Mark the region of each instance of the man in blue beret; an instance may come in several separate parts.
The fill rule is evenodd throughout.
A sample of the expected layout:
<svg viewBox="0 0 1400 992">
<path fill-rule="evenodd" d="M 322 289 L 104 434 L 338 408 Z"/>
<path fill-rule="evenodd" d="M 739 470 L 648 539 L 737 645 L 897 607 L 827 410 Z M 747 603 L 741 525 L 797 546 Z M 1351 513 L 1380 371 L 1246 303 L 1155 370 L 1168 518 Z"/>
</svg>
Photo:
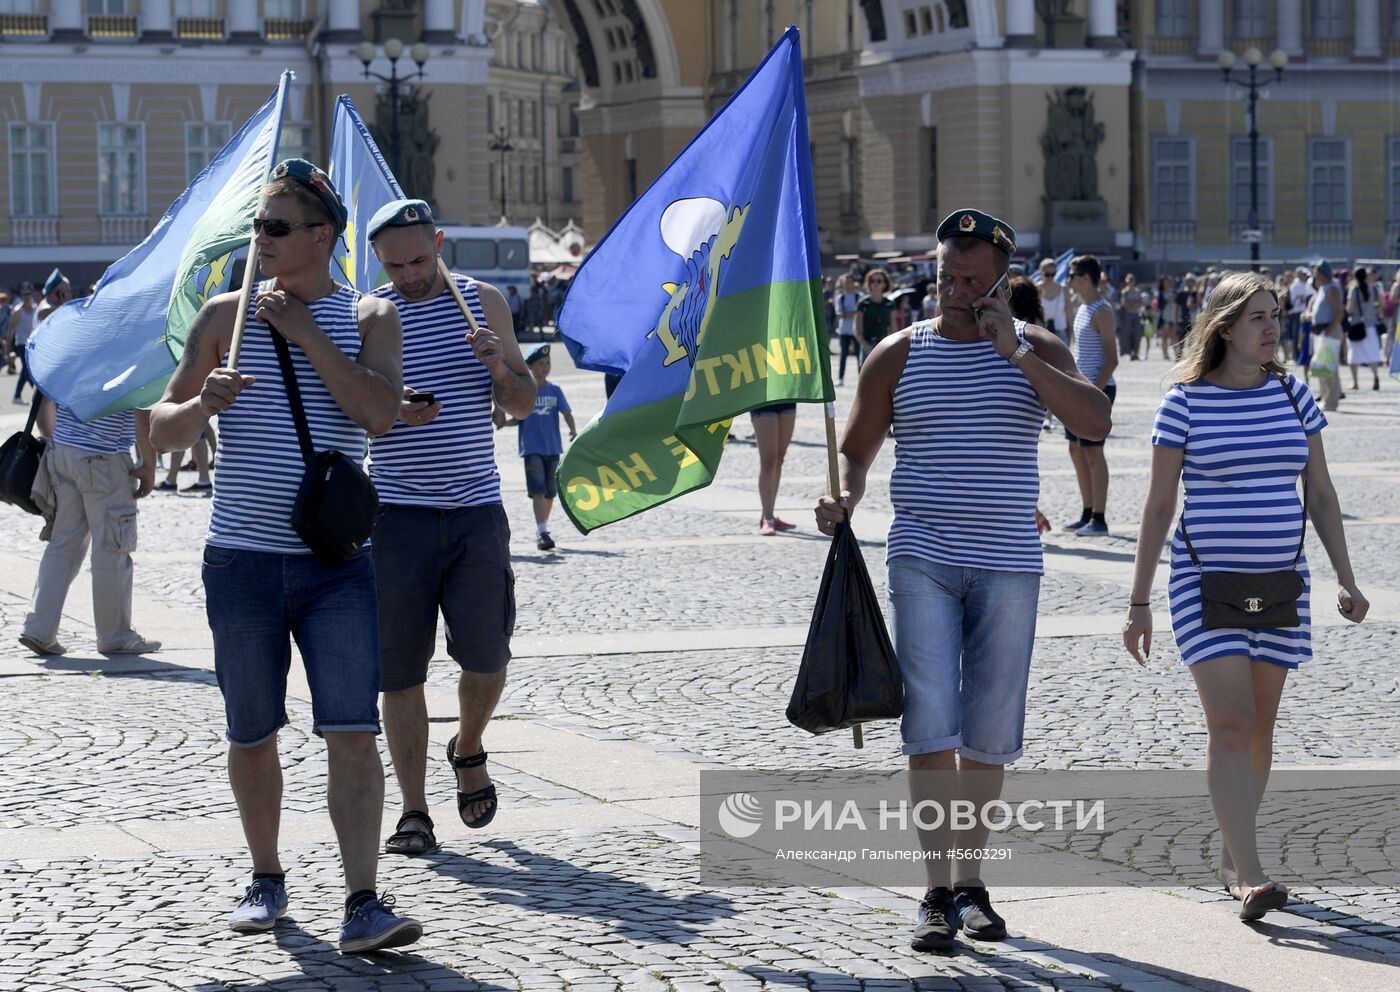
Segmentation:
<svg viewBox="0 0 1400 992">
<path fill-rule="evenodd" d="M 213 504 L 203 564 L 207 612 L 214 638 L 216 672 L 226 709 L 230 777 L 252 858 L 253 879 L 229 923 L 239 933 L 270 931 L 289 904 L 278 847 L 281 782 L 276 735 L 288 721 L 284 705 L 291 636 L 297 640 L 311 693 L 315 732 L 327 742 L 329 813 L 339 842 L 347 895 L 340 937 L 341 952 L 358 954 L 414 942 L 423 932 L 419 922 L 396 916 L 375 891 L 383 795 L 383 770 L 377 747 L 379 644 L 374 566 L 368 551 L 339 566 L 317 559 L 290 524 L 293 507 L 305 470 L 274 335 L 285 339 L 314 446 L 360 459 L 369 435 L 388 432 L 398 415 L 402 390 L 400 321 L 392 304 L 332 281 L 329 260 L 348 214 L 325 172 L 303 159 L 279 162 L 263 190 L 253 221 L 258 264 L 267 280 L 258 284 L 250 305 L 236 369 L 228 357 L 240 294 L 232 291 L 209 299 L 192 322 L 182 358 L 152 416 L 152 441 L 167 453 L 192 447 L 215 414 L 221 420 Z"/>
<path fill-rule="evenodd" d="M 460 820 L 472 829 L 486 827 L 497 813 L 497 795 L 487 770 L 482 738 L 504 687 L 515 613 L 508 527 L 494 455 L 492 403 L 519 419 L 534 409 L 535 387 L 513 332 L 509 308 L 497 288 L 462 275 L 450 275 L 476 326 L 469 322 L 438 264 L 443 235 L 424 200 L 398 200 L 385 205 L 371 219 L 366 233 L 390 282 L 374 292 L 397 309 L 403 326 L 404 393 L 394 428 L 372 440 L 370 470 L 384 508 L 372 541 L 376 570 L 394 579 L 379 585 L 383 705 L 386 734 L 404 805 L 396 830 L 385 843 L 388 852 L 415 856 L 438 848 L 425 787 L 428 720 L 423 688 L 434 649 L 439 611 L 443 615 L 449 655 L 459 664 L 459 724 L 446 752 L 457 783 L 456 800 Z"/>
<path fill-rule="evenodd" d="M 867 474 L 891 426 L 898 441 L 889 494 L 895 512 L 886 547 L 895 646 L 905 684 L 902 749 L 909 758 L 911 796 L 949 809 L 950 801 L 971 801 L 979 811 L 1001 793 L 1004 766 L 1020 756 L 1042 557 L 1034 511 L 1039 488 L 1037 450 L 1046 408 L 1081 437 L 1102 438 L 1109 432 L 1108 398 L 1080 374 L 1066 345 L 1048 330 L 1012 318 L 1002 291 L 1016 239 L 1012 226 L 978 209 L 966 208 L 952 212 L 938 227 L 937 284 L 939 315 L 885 337 L 866 359 L 841 445 L 840 498 L 822 497 L 816 509 L 818 527 L 828 535 L 855 510 L 865 492 Z M 950 950 L 960 928 L 973 939 L 1005 939 L 1005 926 L 979 877 L 980 860 L 949 861 L 943 850 L 985 848 L 989 831 L 985 823 L 955 832 L 946 827 L 919 831 L 924 850 L 940 854 L 925 861 L 928 887 L 910 943 L 918 950 Z"/>
</svg>

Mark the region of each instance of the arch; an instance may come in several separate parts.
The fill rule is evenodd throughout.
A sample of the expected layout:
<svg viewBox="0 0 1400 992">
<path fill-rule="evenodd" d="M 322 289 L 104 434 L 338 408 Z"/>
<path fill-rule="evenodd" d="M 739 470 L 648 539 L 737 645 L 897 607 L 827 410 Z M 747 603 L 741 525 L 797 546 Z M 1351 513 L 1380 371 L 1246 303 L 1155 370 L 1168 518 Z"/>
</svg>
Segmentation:
<svg viewBox="0 0 1400 992">
<path fill-rule="evenodd" d="M 661 0 L 601 0 L 608 23 L 604 24 L 596 0 L 554 0 L 574 34 L 581 75 L 586 87 L 599 91 L 606 97 L 615 87 L 653 79 L 665 90 L 680 86 L 679 60 L 673 35 Z M 609 52 L 613 61 L 625 51 L 636 61 L 619 80 L 608 71 Z M 616 66 L 615 72 L 621 72 L 624 66 Z"/>
</svg>

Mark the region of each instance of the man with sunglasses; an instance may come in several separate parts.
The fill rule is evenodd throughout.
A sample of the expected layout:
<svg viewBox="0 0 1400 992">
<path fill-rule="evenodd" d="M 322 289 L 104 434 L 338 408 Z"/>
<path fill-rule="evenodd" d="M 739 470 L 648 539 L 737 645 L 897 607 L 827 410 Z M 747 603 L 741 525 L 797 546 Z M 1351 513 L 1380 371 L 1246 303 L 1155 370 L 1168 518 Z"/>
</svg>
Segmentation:
<svg viewBox="0 0 1400 992">
<path fill-rule="evenodd" d="M 1000 290 L 1016 245 L 1012 227 L 980 210 L 966 209 L 952 213 L 937 228 L 939 317 L 891 334 L 874 349 L 864 365 L 841 445 L 840 498 L 822 497 L 816 509 L 818 527 L 829 535 L 849 516 L 864 494 L 867 476 L 891 425 L 897 442 L 889 493 L 895 514 L 886 545 L 895 647 L 904 681 L 903 752 L 909 756 L 911 798 L 948 810 L 951 802 L 971 802 L 979 812 L 1001 795 L 1004 766 L 1020 757 L 1042 561 L 1035 511 L 1039 487 L 1037 449 L 1046 408 L 1083 437 L 1103 437 L 1109 429 L 1108 399 L 1080 375 L 1066 345 L 1048 330 L 1013 319 Z M 1007 932 L 978 874 L 989 831 L 984 818 L 970 829 L 921 830 L 928 886 L 910 944 L 918 950 L 952 950 L 959 928 L 974 939 L 1003 940 Z"/>
<path fill-rule="evenodd" d="M 291 526 L 291 513 L 305 468 L 273 335 L 285 338 L 315 449 L 362 457 L 368 435 L 388 432 L 398 415 L 402 386 L 400 321 L 392 304 L 332 281 L 330 264 L 333 247 L 346 223 L 346 209 L 323 171 L 302 159 L 280 162 L 264 187 L 254 220 L 257 265 L 269 279 L 255 287 L 236 369 L 228 356 L 240 297 L 235 291 L 210 298 L 191 323 L 182 359 L 152 415 L 151 440 L 164 452 L 190 448 L 215 414 L 220 418 L 216 484 L 203 565 L 207 613 L 214 639 L 216 673 L 226 706 L 229 774 L 252 858 L 253 878 L 229 923 L 237 933 L 270 931 L 289 905 L 278 841 L 282 780 L 276 737 L 288 720 L 284 704 L 292 636 L 300 649 L 310 690 L 315 732 L 327 742 L 329 812 L 339 843 L 347 894 L 339 944 L 343 953 L 363 953 L 416 941 L 422 925 L 392 913 L 393 899 L 380 900 L 375 890 L 384 774 L 377 747 L 379 646 L 374 569 L 367 550 L 346 564 L 330 565 L 313 555 Z"/>
<path fill-rule="evenodd" d="M 439 848 L 424 785 L 429 728 L 424 686 L 434 650 L 439 610 L 444 618 L 448 653 L 461 668 L 458 685 L 459 723 L 446 752 L 457 782 L 457 806 L 461 822 L 475 829 L 486 827 L 497 813 L 497 795 L 487 770 L 482 737 L 504 687 L 516 611 L 507 522 L 494 455 L 493 402 L 513 418 L 523 419 L 534 410 L 536 386 L 518 347 L 507 301 L 495 287 L 454 273 L 451 277 L 478 325 L 473 332 L 438 264 L 443 238 L 425 201 L 404 199 L 388 203 L 371 217 L 366 234 L 391 283 L 374 292 L 396 306 L 403 326 L 404 394 L 394 428 L 371 442 L 371 474 L 385 507 L 372 540 L 376 571 L 394 580 L 378 584 L 384 721 L 391 756 L 403 798 L 402 814 L 384 849 L 389 853 L 420 855 Z"/>
</svg>

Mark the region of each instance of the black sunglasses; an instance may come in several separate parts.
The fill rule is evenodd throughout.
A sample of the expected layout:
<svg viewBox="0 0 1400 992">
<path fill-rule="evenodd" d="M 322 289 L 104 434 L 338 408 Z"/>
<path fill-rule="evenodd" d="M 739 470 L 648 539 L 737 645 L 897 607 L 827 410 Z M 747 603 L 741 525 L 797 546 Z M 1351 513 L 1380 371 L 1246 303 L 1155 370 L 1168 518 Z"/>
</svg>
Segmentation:
<svg viewBox="0 0 1400 992">
<path fill-rule="evenodd" d="M 292 222 L 280 219 L 271 219 L 255 218 L 252 223 L 255 234 L 265 234 L 273 238 L 280 238 L 289 235 L 294 228 L 313 228 L 327 225 L 323 222 Z"/>
</svg>

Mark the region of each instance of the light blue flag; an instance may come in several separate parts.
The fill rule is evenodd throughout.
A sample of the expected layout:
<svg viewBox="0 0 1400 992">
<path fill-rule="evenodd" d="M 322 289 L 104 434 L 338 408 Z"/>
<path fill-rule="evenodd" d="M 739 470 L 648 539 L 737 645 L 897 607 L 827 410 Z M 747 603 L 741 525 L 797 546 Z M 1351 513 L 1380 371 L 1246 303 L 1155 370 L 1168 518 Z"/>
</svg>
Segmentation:
<svg viewBox="0 0 1400 992">
<path fill-rule="evenodd" d="M 261 189 L 275 161 L 286 91 L 293 73 L 284 71 L 276 91 L 168 209 L 148 238 L 105 271 L 91 295 L 62 306 L 34 331 L 26 350 L 26 361 L 39 390 L 86 422 L 127 409 L 149 407 L 158 401 L 183 352 L 189 326 L 206 299 L 228 289 L 235 254 L 248 244 Z"/>
<path fill-rule="evenodd" d="M 345 201 L 349 215 L 343 241 L 332 256 L 332 276 L 338 281 L 346 282 L 362 293 L 367 293 L 388 281 L 366 235 L 368 222 L 383 204 L 405 197 L 403 192 L 348 95 L 341 95 L 337 100 L 333 123 L 328 172 L 332 183 Z"/>
<path fill-rule="evenodd" d="M 1055 282 L 1060 285 L 1067 285 L 1069 278 L 1069 272 L 1070 264 L 1076 253 L 1076 249 L 1072 247 L 1056 257 L 1056 265 Z"/>
</svg>

